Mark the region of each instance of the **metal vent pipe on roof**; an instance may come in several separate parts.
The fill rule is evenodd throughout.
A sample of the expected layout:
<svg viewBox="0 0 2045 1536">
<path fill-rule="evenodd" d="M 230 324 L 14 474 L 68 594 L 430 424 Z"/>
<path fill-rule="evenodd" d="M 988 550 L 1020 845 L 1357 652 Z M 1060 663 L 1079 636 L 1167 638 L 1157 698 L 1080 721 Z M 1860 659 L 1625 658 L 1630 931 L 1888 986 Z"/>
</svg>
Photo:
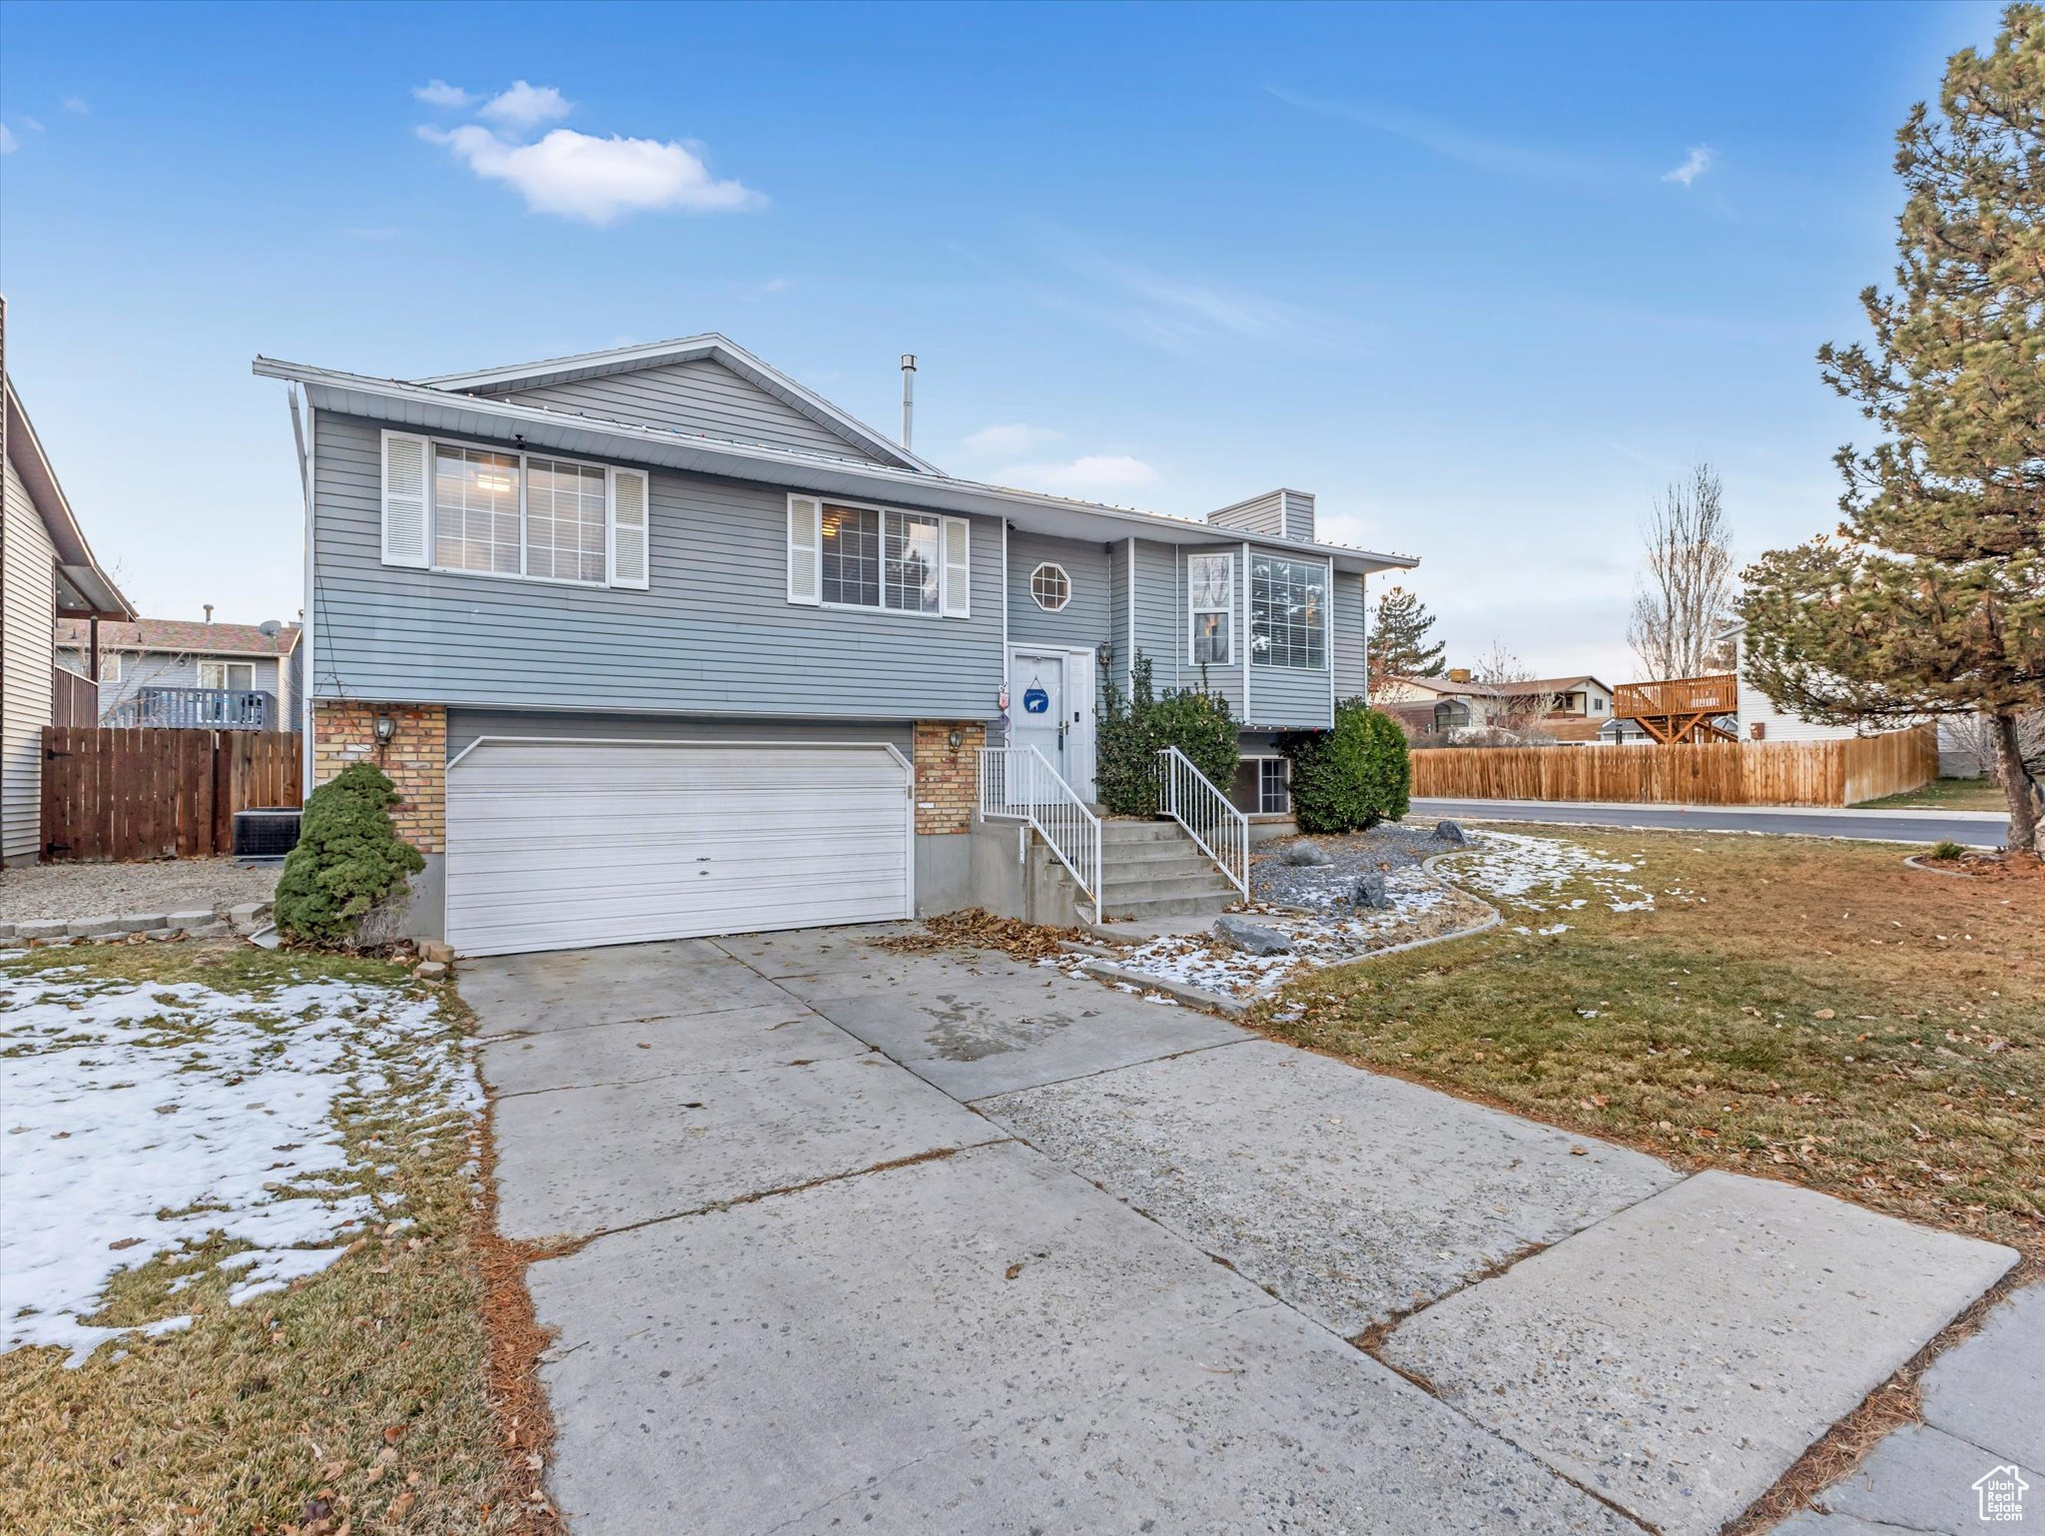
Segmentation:
<svg viewBox="0 0 2045 1536">
<path fill-rule="evenodd" d="M 917 361 L 914 354 L 904 354 L 901 358 L 902 382 L 902 416 L 901 443 L 905 450 L 911 450 L 913 419 L 913 387 Z"/>
</svg>

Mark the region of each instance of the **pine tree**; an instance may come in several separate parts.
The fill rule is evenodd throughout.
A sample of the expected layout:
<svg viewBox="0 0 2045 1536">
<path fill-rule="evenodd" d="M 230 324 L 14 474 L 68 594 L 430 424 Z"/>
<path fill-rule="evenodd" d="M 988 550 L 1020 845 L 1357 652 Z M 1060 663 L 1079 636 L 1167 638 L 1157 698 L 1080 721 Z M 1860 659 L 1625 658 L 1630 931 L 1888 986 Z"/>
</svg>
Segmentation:
<svg viewBox="0 0 2045 1536">
<path fill-rule="evenodd" d="M 1374 621 L 1369 627 L 1367 654 L 1367 687 L 1373 698 L 1380 697 L 1387 682 L 1396 677 L 1438 677 L 1444 672 L 1444 643 L 1428 643 L 1427 637 L 1436 620 L 1416 594 L 1396 585 L 1387 589 L 1379 600 Z"/>
<path fill-rule="evenodd" d="M 1919 103 L 1900 132 L 1896 168 L 1906 187 L 1894 293 L 1863 292 L 1874 343 L 1820 349 L 1823 376 L 1887 434 L 1870 452 L 1843 447 L 1836 459 L 1846 480 L 1837 535 L 1766 555 L 1745 573 L 1748 678 L 1783 709 L 1829 723 L 1901 723 L 1936 714 L 1982 714 L 1991 723 L 1998 774 L 2010 806 L 2010 849 L 2038 851 L 2038 794 L 2020 749 L 2020 717 L 2045 704 L 2045 5 L 2010 4 L 1992 51 L 1961 50 L 1948 63 L 1937 115 Z"/>
</svg>

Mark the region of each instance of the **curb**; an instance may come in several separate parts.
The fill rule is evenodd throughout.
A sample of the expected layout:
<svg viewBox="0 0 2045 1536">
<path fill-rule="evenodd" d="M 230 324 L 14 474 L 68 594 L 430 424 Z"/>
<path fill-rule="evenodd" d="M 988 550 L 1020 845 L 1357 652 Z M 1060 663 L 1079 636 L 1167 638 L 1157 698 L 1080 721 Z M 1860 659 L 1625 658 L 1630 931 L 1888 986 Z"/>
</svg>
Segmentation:
<svg viewBox="0 0 2045 1536">
<path fill-rule="evenodd" d="M 173 912 L 103 915 L 69 919 L 32 919 L 0 923 L 0 942 L 27 945 L 119 940 L 134 935 L 163 940 L 180 936 L 197 937 L 247 936 L 263 926 L 271 911 L 271 902 L 263 901 Z"/>
<path fill-rule="evenodd" d="M 1902 862 L 1909 867 L 1927 873 L 1948 878 L 1972 879 L 1981 878 L 1963 870 L 1940 868 L 1935 864 L 1926 861 L 1919 855 L 1905 856 Z"/>
</svg>

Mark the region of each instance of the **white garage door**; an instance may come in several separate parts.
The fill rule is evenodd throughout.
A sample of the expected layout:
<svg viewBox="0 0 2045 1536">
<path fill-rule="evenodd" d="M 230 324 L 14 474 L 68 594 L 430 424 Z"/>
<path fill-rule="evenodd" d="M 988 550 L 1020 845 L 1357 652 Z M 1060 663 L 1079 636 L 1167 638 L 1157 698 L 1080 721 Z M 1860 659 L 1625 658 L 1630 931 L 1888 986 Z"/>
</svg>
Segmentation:
<svg viewBox="0 0 2045 1536">
<path fill-rule="evenodd" d="M 907 764 L 887 746 L 725 745 L 483 739 L 456 757 L 447 779 L 446 932 L 457 952 L 482 955 L 904 918 L 913 914 L 911 876 L 913 809 Z"/>
</svg>

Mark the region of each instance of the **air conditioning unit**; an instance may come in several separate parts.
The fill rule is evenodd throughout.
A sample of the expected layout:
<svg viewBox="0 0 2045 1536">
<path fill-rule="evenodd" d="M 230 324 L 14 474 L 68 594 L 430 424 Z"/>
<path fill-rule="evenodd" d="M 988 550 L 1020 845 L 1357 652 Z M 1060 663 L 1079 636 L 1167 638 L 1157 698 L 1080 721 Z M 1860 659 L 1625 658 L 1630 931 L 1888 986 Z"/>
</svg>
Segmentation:
<svg viewBox="0 0 2045 1536">
<path fill-rule="evenodd" d="M 235 812 L 233 818 L 232 853 L 237 859 L 280 860 L 294 848 L 299 838 L 301 810 L 295 807 L 253 808 Z"/>
</svg>

